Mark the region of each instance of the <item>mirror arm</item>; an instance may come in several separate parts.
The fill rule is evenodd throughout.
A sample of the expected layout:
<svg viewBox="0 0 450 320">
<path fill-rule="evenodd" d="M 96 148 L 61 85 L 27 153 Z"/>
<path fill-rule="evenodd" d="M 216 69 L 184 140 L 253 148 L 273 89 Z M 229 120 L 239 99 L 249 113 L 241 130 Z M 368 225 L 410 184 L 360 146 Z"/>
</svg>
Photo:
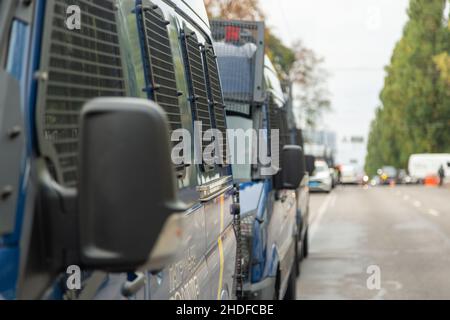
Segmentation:
<svg viewBox="0 0 450 320">
<path fill-rule="evenodd" d="M 40 158 L 38 166 L 39 187 L 38 206 L 38 210 L 42 218 L 42 222 L 41 226 L 43 229 L 45 254 L 47 258 L 51 270 L 58 272 L 66 270 L 69 265 L 80 265 L 78 232 L 77 190 L 64 188 L 59 185 L 55 182 L 46 168 L 44 160 Z"/>
<path fill-rule="evenodd" d="M 146 277 L 144 273 L 135 273 L 135 278 L 136 279 L 127 281 L 122 287 L 121 291 L 123 296 L 127 298 L 131 298 L 131 297 L 139 292 L 146 284 Z"/>
</svg>

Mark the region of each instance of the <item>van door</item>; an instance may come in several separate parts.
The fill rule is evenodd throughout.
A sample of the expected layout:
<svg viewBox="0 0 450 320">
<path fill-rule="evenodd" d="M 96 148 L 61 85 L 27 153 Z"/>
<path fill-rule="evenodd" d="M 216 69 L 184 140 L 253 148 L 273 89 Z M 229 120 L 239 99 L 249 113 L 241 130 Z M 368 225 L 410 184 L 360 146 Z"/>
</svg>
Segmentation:
<svg viewBox="0 0 450 320">
<path fill-rule="evenodd" d="M 16 281 L 19 270 L 19 258 L 23 248 L 19 244 L 21 233 L 21 225 L 25 203 L 24 196 L 27 190 L 28 172 L 29 167 L 26 161 L 28 141 L 26 137 L 26 81 L 27 71 L 25 67 L 28 57 L 28 47 L 30 31 L 32 21 L 33 5 L 25 9 L 21 7 L 21 19 L 14 19 L 18 5 L 12 1 L 0 1 L 0 245 L 0 299 L 13 299 L 17 298 L 16 290 L 17 286 Z"/>
<path fill-rule="evenodd" d="M 294 252 L 295 246 L 293 235 L 296 224 L 296 198 L 295 191 L 289 190 L 279 191 L 278 199 L 274 203 L 274 215 L 276 215 L 279 222 L 278 241 L 280 260 L 281 282 L 281 288 L 283 288 L 284 282 L 288 280 L 289 273 L 293 264 L 295 256 Z"/>
<path fill-rule="evenodd" d="M 204 156 L 209 155 L 204 146 L 212 143 L 216 148 L 210 156 L 214 159 L 214 164 L 208 163 L 205 158 L 199 166 L 201 184 L 198 188 L 200 199 L 204 207 L 205 215 L 206 241 L 206 258 L 208 270 L 208 281 L 209 299 L 227 299 L 234 297 L 233 278 L 235 265 L 236 243 L 232 224 L 233 218 L 230 213 L 233 201 L 233 181 L 230 167 L 227 163 L 225 110 L 216 57 L 210 39 L 202 39 L 201 35 L 194 32 L 185 25 L 182 34 L 182 41 L 185 52 L 187 70 L 191 86 L 191 106 L 194 111 L 194 118 L 199 122 L 204 134 L 210 129 L 215 129 L 220 136 L 212 138 L 207 135 L 203 138 L 203 147 L 199 148 Z"/>
<path fill-rule="evenodd" d="M 33 146 L 37 156 L 31 159 L 33 171 L 39 162 L 41 168 L 31 179 L 41 180 L 43 174 L 48 175 L 53 185 L 69 194 L 76 194 L 78 186 L 78 164 L 79 116 L 84 104 L 90 100 L 99 97 L 143 97 L 142 90 L 145 85 L 137 75 L 143 69 L 140 57 L 135 54 L 141 52 L 138 42 L 132 44 L 131 39 L 138 39 L 135 23 L 128 24 L 128 19 L 133 19 L 132 10 L 135 6 L 135 0 L 117 2 L 113 0 L 103 0 L 101 7 L 91 1 L 81 0 L 77 2 L 82 12 L 90 13 L 82 16 L 82 29 L 69 30 L 65 24 L 66 0 L 49 0 L 37 1 L 35 39 L 32 50 L 35 54 L 30 77 L 34 79 L 31 86 L 37 95 L 30 94 L 29 118 L 34 120 L 30 126 L 36 134 L 30 140 L 37 143 Z M 45 219 L 52 214 L 70 225 L 74 216 L 71 204 L 65 209 L 62 201 L 54 208 L 46 203 L 47 199 L 39 194 L 39 198 L 28 217 L 33 223 L 29 230 L 29 254 L 24 259 L 23 274 L 21 280 L 23 294 L 22 299 L 42 298 L 47 299 L 108 299 L 145 298 L 143 287 L 130 296 L 122 296 L 122 288 L 127 282 L 141 280 L 140 275 L 130 274 L 111 274 L 80 269 L 76 266 L 66 266 L 76 273 L 81 272 L 81 288 L 69 288 L 66 281 L 71 273 L 60 272 L 52 269 L 42 252 L 50 250 L 47 246 L 62 243 L 57 248 L 60 255 L 66 254 L 61 235 L 47 233 Z M 30 180 L 37 185 L 38 181 Z"/>
<path fill-rule="evenodd" d="M 183 235 L 179 255 L 175 258 L 173 263 L 157 274 L 148 274 L 148 288 L 151 300 L 165 300 L 169 299 L 176 300 L 206 300 L 211 299 L 208 289 L 208 280 L 209 278 L 205 255 L 205 208 L 202 204 L 197 204 L 186 213 L 183 225 Z"/>
<path fill-rule="evenodd" d="M 297 223 L 301 229 L 298 230 L 299 236 L 299 240 L 303 239 L 304 234 L 308 228 L 309 210 L 309 177 L 306 173 L 300 184 L 300 186 L 297 192 L 298 202 L 297 200 L 298 219 Z M 304 145 L 303 132 L 299 129 L 294 130 L 295 138 L 295 143 L 301 147 L 304 151 Z M 305 157 L 301 160 L 305 162 L 305 169 L 306 165 Z"/>
<path fill-rule="evenodd" d="M 235 268 L 236 242 L 232 224 L 233 218 L 230 211 L 233 201 L 233 187 L 231 183 L 231 177 L 224 177 L 208 185 L 202 186 L 208 188 L 214 188 L 219 185 L 222 193 L 214 198 L 205 203 L 205 211 L 207 250 L 206 260 L 209 272 L 208 286 L 210 291 L 210 299 L 227 300 L 234 297 L 233 277 Z M 205 202 L 208 198 L 207 192 L 205 195 Z"/>
<path fill-rule="evenodd" d="M 295 257 L 295 246 L 294 237 L 297 225 L 296 220 L 297 201 L 296 192 L 291 190 L 280 190 L 275 191 L 273 213 L 274 224 L 276 229 L 276 240 L 280 262 L 281 281 L 280 282 L 280 292 L 284 292 Z M 284 101 L 280 100 L 272 91 L 269 95 L 269 125 L 271 130 L 279 129 L 279 153 L 271 152 L 272 158 L 277 157 L 281 157 L 283 147 L 290 144 L 290 136 L 288 128 L 286 113 L 282 106 Z M 275 175 L 274 179 L 278 179 Z"/>
</svg>

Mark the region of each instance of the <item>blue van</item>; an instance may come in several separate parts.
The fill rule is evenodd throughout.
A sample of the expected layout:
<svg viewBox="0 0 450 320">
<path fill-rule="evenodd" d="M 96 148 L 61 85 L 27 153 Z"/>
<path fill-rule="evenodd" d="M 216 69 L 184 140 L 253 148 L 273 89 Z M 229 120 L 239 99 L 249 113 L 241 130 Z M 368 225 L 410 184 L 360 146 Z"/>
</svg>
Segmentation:
<svg viewBox="0 0 450 320">
<path fill-rule="evenodd" d="M 231 168 L 229 164 L 188 163 L 183 151 L 176 148 L 179 139 L 169 138 L 178 129 L 193 134 L 195 121 L 201 122 L 201 131 L 215 128 L 226 135 L 225 111 L 215 55 L 206 11 L 202 0 L 37 0 L 33 1 L 0 1 L 0 299 L 231 299 L 235 297 L 236 240 L 234 227 L 238 205 Z M 80 29 L 68 22 L 79 15 Z"/>
<path fill-rule="evenodd" d="M 242 280 L 242 287 L 237 290 L 238 296 L 244 299 L 295 299 L 298 257 L 298 245 L 299 233 L 297 212 L 298 192 L 305 171 L 301 146 L 293 144 L 287 120 L 286 99 L 276 72 L 271 62 L 264 54 L 264 24 L 259 22 L 229 21 L 211 21 L 222 81 L 226 107 L 228 127 L 233 129 L 254 130 L 257 135 L 248 134 L 248 148 L 235 148 L 234 153 L 248 159 L 258 159 L 257 163 L 249 161 L 233 165 L 233 174 L 235 181 L 241 181 L 239 194 L 241 207 L 240 240 L 238 244 L 238 256 L 242 256 L 242 262 L 237 271 L 237 278 Z M 268 164 L 260 158 L 268 150 L 273 161 Z M 279 137 L 272 136 L 273 131 L 279 132 Z M 273 173 L 266 173 L 270 168 Z M 279 141 L 272 141 L 278 137 Z"/>
<path fill-rule="evenodd" d="M 297 190 L 297 228 L 298 232 L 297 247 L 297 257 L 299 262 L 296 269 L 298 275 L 300 275 L 300 263 L 303 259 L 308 257 L 309 251 L 309 232 L 310 206 L 309 207 L 310 199 L 310 186 L 309 188 L 310 178 L 315 170 L 314 165 L 314 159 L 312 165 L 309 158 L 305 153 L 301 160 L 306 172 Z M 299 146 L 304 150 L 304 139 L 303 132 L 301 129 L 291 128 L 291 135 L 292 143 Z"/>
</svg>

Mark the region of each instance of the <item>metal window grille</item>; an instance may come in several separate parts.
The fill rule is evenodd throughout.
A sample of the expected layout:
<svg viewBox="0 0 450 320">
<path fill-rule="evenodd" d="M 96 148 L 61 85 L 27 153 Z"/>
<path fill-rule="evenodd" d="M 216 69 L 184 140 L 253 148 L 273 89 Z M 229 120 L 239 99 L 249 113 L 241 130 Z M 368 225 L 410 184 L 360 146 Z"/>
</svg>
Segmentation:
<svg viewBox="0 0 450 320">
<path fill-rule="evenodd" d="M 186 60 L 186 65 L 190 86 L 190 99 L 195 121 L 201 122 L 203 133 L 212 128 L 210 109 L 209 107 L 208 92 L 206 82 L 205 71 L 203 63 L 201 50 L 202 44 L 200 44 L 195 33 L 187 28 L 185 28 L 182 32 L 181 36 Z M 211 142 L 203 141 L 203 145 L 202 154 L 205 149 Z M 213 168 L 204 166 L 205 171 Z"/>
<path fill-rule="evenodd" d="M 158 6 L 151 4 L 148 6 L 139 5 L 136 11 L 142 43 L 147 89 L 148 97 L 158 103 L 165 111 L 169 120 L 171 132 L 182 128 L 181 112 L 179 102 L 179 98 L 181 94 L 177 89 L 177 85 L 172 51 L 170 42 L 168 26 L 170 22 L 166 20 L 162 11 Z M 185 166 L 182 164 L 176 167 L 177 171 L 183 171 Z M 179 142 L 173 142 L 174 145 Z"/>
<path fill-rule="evenodd" d="M 40 70 L 37 75 L 40 81 L 39 85 L 36 122 L 39 135 L 40 152 L 48 160 L 51 171 L 58 183 L 67 187 L 75 187 L 77 183 L 79 116 L 82 106 L 90 99 L 103 96 L 125 96 L 126 94 L 118 32 L 116 24 L 117 17 L 113 0 L 48 0 L 47 4 L 46 21 L 43 34 Z M 83 13 L 81 30 L 70 30 L 65 26 L 66 8 L 70 5 L 78 5 Z"/>
<path fill-rule="evenodd" d="M 207 44 L 204 48 L 204 55 L 205 65 L 207 72 L 207 83 L 209 95 L 210 106 L 214 120 L 214 127 L 220 131 L 223 139 L 219 143 L 219 147 L 221 151 L 222 163 L 227 166 L 227 137 L 226 126 L 225 109 L 218 67 L 217 66 L 217 60 L 212 46 Z"/>
</svg>

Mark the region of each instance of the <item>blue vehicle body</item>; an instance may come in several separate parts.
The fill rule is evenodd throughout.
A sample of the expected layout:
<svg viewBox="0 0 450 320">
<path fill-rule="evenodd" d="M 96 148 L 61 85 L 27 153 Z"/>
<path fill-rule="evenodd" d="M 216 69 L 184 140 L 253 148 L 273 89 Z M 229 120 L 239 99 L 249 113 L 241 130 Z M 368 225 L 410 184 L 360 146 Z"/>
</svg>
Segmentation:
<svg viewBox="0 0 450 320">
<path fill-rule="evenodd" d="M 36 122 L 39 116 L 37 110 L 42 89 L 40 83 L 47 75 L 40 73 L 43 51 L 44 30 L 50 22 L 47 15 L 51 9 L 49 3 L 54 4 L 54 0 L 37 0 L 20 11 L 20 17 L 15 17 L 10 28 L 7 53 L 0 55 L 5 61 L 6 69 L 2 76 L 15 78 L 20 91 L 20 111 L 24 124 L 24 139 L 19 164 L 20 173 L 17 183 L 17 192 L 13 193 L 15 207 L 12 228 L 0 234 L 0 299 L 230 299 L 234 298 L 233 278 L 235 265 L 236 240 L 234 235 L 230 210 L 233 200 L 233 186 L 231 166 L 218 166 L 206 172 L 196 165 L 187 168 L 183 179 L 179 181 L 179 197 L 190 207 L 185 213 L 185 229 L 182 248 L 172 264 L 157 274 L 151 273 L 109 273 L 98 270 L 82 271 L 82 290 L 70 290 L 66 287 L 67 273 L 51 270 L 46 265 L 47 251 L 36 240 L 37 217 L 39 176 L 40 139 Z M 194 31 L 200 43 L 211 43 L 209 25 L 203 1 L 161 0 L 122 0 L 116 2 L 120 21 L 121 40 L 129 44 L 123 49 L 128 63 L 126 70 L 128 78 L 127 95 L 144 99 L 151 98 L 143 90 L 150 75 L 144 75 L 139 36 L 134 9 L 141 4 L 147 5 L 154 4 L 158 5 L 168 20 L 175 51 L 177 50 L 177 73 L 184 75 L 177 78 L 186 91 L 179 96 L 183 101 L 183 124 L 191 130 L 194 113 L 188 99 L 189 83 L 183 83 L 186 71 L 184 57 L 181 52 L 181 44 L 177 44 L 179 33 L 186 28 Z M 200 189 L 218 180 L 222 181 L 223 192 L 204 200 L 200 199 Z M 136 281 L 144 283 L 137 292 L 129 296 L 123 294 L 123 286 Z M 217 119 L 210 115 L 210 119 L 213 124 Z"/>
<path fill-rule="evenodd" d="M 258 173 L 261 164 L 254 165 L 233 165 L 234 180 L 240 181 L 241 226 L 244 252 L 244 261 L 242 273 L 244 281 L 243 294 L 243 299 L 260 299 L 264 300 L 285 297 L 291 278 L 296 272 L 296 243 L 298 238 L 297 223 L 297 200 L 296 191 L 284 189 L 278 191 L 274 188 L 276 175 L 268 175 L 264 176 Z M 254 82 L 253 72 L 257 47 L 242 43 L 232 44 L 225 40 L 220 42 L 216 39 L 216 52 L 218 57 L 227 109 L 227 119 L 230 129 L 253 129 L 259 132 L 267 132 L 257 141 L 260 149 L 262 144 L 269 151 L 271 138 L 269 134 L 272 129 L 279 129 L 282 142 L 279 150 L 291 143 L 287 129 L 284 107 L 286 103 L 279 80 L 268 58 L 255 68 L 264 68 L 265 101 L 255 101 L 247 98 L 255 96 L 251 93 L 255 83 L 240 85 L 244 78 Z M 231 22 L 237 26 L 240 22 Z M 237 154 L 244 152 L 237 149 Z M 277 157 L 273 150 L 272 156 Z M 219 28 L 222 22 L 218 22 Z"/>
</svg>

